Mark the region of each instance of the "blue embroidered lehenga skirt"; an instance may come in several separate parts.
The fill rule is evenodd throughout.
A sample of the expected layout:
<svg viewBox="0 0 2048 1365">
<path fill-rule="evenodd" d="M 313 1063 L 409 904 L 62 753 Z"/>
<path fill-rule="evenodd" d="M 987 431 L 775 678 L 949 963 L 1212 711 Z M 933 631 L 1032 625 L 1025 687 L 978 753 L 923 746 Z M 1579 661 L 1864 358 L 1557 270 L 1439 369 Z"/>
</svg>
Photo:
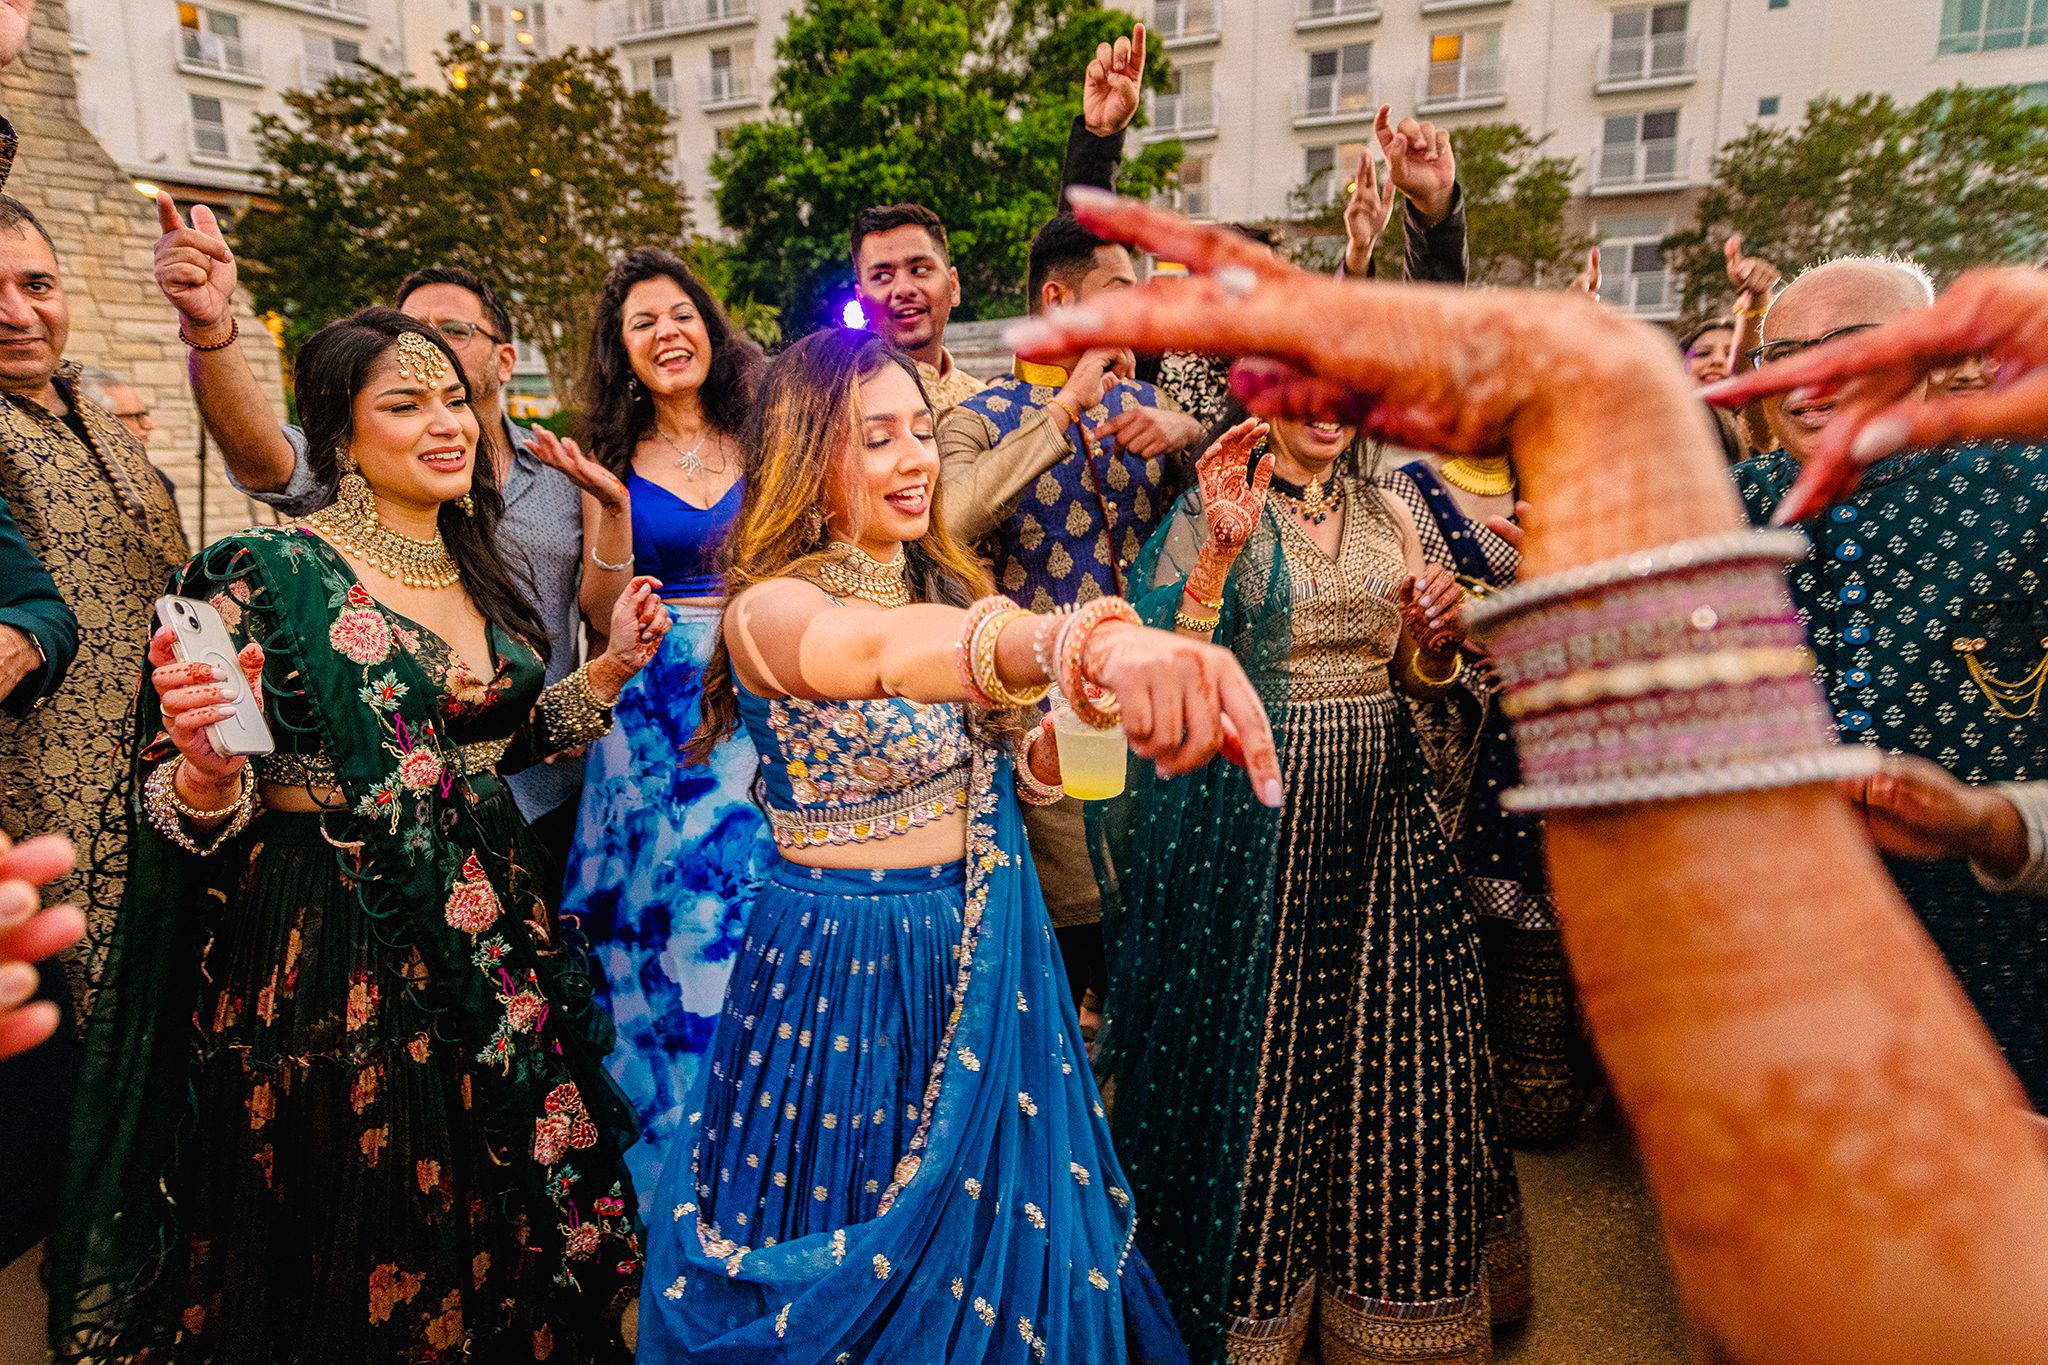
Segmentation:
<svg viewBox="0 0 2048 1365">
<path fill-rule="evenodd" d="M 1025 842 L 1007 760 L 978 757 L 967 860 L 941 866 L 891 870 L 817 870 L 779 861 L 756 899 L 699 1096 L 678 1138 L 649 1221 L 650 1264 L 641 1303 L 639 1359 L 647 1365 L 785 1362 L 1102 1362 L 1187 1360 L 1161 1293 L 1131 1243 L 1135 1212 L 1114 1154 Z"/>
<path fill-rule="evenodd" d="M 637 1111 L 642 1137 L 626 1154 L 645 1215 L 711 1040 L 761 864 L 773 852 L 765 821 L 749 796 L 757 765 L 756 750 L 743 733 L 725 740 L 706 764 L 686 767 L 680 753 L 699 723 L 704 667 L 717 637 L 718 609 L 669 605 L 671 628 L 655 656 L 621 693 L 612 730 L 592 747 L 564 894 L 563 914 L 579 917 L 596 967 L 597 1001 L 617 1023 L 617 1041 L 606 1066 Z"/>
</svg>

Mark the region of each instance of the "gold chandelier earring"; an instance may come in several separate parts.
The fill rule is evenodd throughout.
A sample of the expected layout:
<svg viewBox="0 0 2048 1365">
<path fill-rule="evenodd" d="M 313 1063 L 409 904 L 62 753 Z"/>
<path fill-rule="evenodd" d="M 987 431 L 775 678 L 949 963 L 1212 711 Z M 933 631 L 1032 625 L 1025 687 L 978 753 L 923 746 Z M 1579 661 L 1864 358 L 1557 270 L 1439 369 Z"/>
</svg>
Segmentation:
<svg viewBox="0 0 2048 1365">
<path fill-rule="evenodd" d="M 352 453 L 347 446 L 337 448 L 337 466 L 341 472 L 337 487 L 336 503 L 356 519 L 375 516 L 375 507 L 372 489 L 362 474 Z"/>
<path fill-rule="evenodd" d="M 455 501 L 464 515 L 471 518 L 475 517 L 475 504 L 471 494 L 466 492 Z"/>
</svg>

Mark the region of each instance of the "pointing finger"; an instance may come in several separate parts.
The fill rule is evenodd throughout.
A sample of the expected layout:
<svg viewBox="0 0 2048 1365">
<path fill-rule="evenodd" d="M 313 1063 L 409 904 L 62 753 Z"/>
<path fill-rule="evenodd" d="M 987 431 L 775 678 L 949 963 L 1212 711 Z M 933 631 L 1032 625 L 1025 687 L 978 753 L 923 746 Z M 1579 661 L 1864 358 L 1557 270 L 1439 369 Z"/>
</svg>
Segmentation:
<svg viewBox="0 0 2048 1365">
<path fill-rule="evenodd" d="M 1139 23 L 1134 26 L 1131 38 L 1131 59 L 1134 75 L 1142 75 L 1146 54 L 1146 29 L 1144 23 Z"/>
<path fill-rule="evenodd" d="M 181 216 L 174 198 L 169 192 L 160 190 L 156 199 L 160 228 L 165 233 L 175 232 L 186 226 Z"/>
<path fill-rule="evenodd" d="M 1394 137 L 1390 118 L 1391 106 L 1383 103 L 1378 109 L 1374 122 L 1374 130 L 1377 138 L 1383 149 L 1387 149 L 1389 156 Z"/>
</svg>

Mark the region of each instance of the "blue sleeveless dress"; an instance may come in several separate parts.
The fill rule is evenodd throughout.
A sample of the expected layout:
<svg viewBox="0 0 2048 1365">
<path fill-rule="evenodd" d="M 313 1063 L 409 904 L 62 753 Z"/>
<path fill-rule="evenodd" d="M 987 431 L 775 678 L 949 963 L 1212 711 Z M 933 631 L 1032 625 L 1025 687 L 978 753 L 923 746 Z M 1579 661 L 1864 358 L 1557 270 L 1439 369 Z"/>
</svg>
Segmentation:
<svg viewBox="0 0 2048 1365">
<path fill-rule="evenodd" d="M 707 1067 L 650 1214 L 638 1357 L 646 1365 L 877 1362 L 1185 1362 L 1163 1295 L 1131 1243 L 1136 1214 L 1109 1135 L 1024 837 L 1009 756 L 969 735 L 959 707 L 890 700 L 832 703 L 764 699 L 740 690 L 741 720 L 758 751 L 776 841 L 787 848 L 882 840 L 964 808 L 969 822 L 965 859 L 935 866 L 824 871 L 777 858 L 753 906 Z"/>
<path fill-rule="evenodd" d="M 590 942 L 598 999 L 617 1022 L 617 1042 L 606 1065 L 637 1111 L 642 1137 L 626 1155 L 645 1212 L 708 1046 L 767 844 L 766 822 L 749 797 L 757 762 L 751 743 L 739 735 L 721 745 L 707 764 L 685 767 L 679 753 L 699 724 L 703 671 L 717 638 L 719 609 L 669 604 L 671 627 L 654 659 L 621 693 L 613 729 L 592 747 L 565 884 L 564 914 L 577 916 Z M 660 577 L 662 597 L 714 597 L 724 591 L 716 557 L 741 503 L 737 481 L 714 507 L 701 510 L 635 473 L 630 480 L 635 573 Z"/>
</svg>

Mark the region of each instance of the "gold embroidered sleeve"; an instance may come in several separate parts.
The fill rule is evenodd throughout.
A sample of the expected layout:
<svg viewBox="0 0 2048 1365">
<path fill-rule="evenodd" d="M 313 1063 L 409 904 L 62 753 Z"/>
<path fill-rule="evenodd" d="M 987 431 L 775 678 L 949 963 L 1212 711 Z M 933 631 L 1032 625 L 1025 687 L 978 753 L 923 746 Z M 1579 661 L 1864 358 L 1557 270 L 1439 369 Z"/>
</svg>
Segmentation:
<svg viewBox="0 0 2048 1365">
<path fill-rule="evenodd" d="M 980 542 L 1011 516 L 1020 497 L 1042 473 L 1056 464 L 1073 449 L 1062 427 L 1043 410 L 1026 415 L 1018 429 L 1000 441 L 993 441 L 989 422 L 975 410 L 956 407 L 943 415 L 938 430 L 942 490 L 948 528 L 967 543 Z"/>
<path fill-rule="evenodd" d="M 595 741 L 607 733 L 613 722 L 613 706 L 599 699 L 590 684 L 588 662 L 542 692 L 533 712 L 531 754 L 537 758 Z"/>
</svg>

